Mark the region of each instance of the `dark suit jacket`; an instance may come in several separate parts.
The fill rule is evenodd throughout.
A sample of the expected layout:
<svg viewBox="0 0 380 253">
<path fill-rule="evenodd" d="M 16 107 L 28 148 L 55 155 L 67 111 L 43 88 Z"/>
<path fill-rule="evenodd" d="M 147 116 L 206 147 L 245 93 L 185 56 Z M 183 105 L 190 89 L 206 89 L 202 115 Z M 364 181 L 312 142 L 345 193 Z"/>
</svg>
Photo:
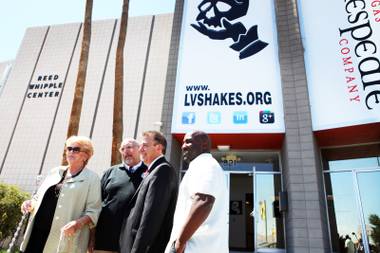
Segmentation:
<svg viewBox="0 0 380 253">
<path fill-rule="evenodd" d="M 102 206 L 102 210 L 100 214 L 96 229 L 95 249 L 98 250 L 115 251 L 119 251 L 119 240 L 122 223 L 124 219 L 128 214 L 130 210 L 126 207 L 134 195 L 142 180 L 142 174 L 147 170 L 147 166 L 143 163 L 132 173 L 125 168 L 124 164 L 118 164 L 105 171 L 101 180 Z"/>
<path fill-rule="evenodd" d="M 124 221 L 120 238 L 120 253 L 163 253 L 169 239 L 173 223 L 173 217 L 177 200 L 178 188 L 178 177 L 176 171 L 167 161 L 163 156 L 157 160 L 148 168 L 149 174 L 144 179 L 137 190 L 132 202 L 130 203 L 132 207 L 128 218 Z"/>
</svg>

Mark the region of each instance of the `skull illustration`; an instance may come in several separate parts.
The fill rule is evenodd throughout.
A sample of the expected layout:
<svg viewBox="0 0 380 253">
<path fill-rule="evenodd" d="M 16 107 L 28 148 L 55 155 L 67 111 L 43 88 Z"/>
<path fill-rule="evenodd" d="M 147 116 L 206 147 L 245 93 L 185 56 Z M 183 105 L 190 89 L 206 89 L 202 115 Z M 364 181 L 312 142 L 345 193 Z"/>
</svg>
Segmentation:
<svg viewBox="0 0 380 253">
<path fill-rule="evenodd" d="M 196 19 L 199 23 L 201 20 L 204 24 L 218 28 L 223 28 L 222 22 L 223 17 L 224 18 L 230 21 L 234 20 L 243 16 L 247 13 L 249 5 L 249 0 L 204 0 L 197 6 L 200 12 Z"/>
<path fill-rule="evenodd" d="M 196 18 L 196 23 L 191 24 L 192 27 L 200 33 L 208 37 L 213 40 L 223 40 L 231 38 L 234 42 L 230 47 L 234 50 L 239 52 L 239 58 L 242 59 L 252 56 L 265 48 L 269 44 L 259 39 L 258 34 L 258 26 L 254 25 L 246 29 L 245 25 L 237 19 L 247 15 L 250 0 L 203 0 L 198 6 L 199 13 Z"/>
</svg>

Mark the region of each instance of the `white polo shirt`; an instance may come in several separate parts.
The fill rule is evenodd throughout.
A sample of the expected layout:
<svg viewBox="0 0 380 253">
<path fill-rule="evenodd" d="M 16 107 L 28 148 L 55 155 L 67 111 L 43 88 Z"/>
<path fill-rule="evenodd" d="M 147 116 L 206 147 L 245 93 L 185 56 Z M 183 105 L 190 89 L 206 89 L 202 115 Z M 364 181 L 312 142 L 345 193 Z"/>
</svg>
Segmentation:
<svg viewBox="0 0 380 253">
<path fill-rule="evenodd" d="M 193 201 L 191 197 L 196 193 L 200 193 L 212 195 L 215 199 L 213 207 L 208 217 L 187 242 L 185 250 L 186 253 L 228 253 L 228 196 L 226 179 L 222 169 L 218 162 L 208 153 L 204 153 L 195 158 L 189 165 L 188 169 L 180 184 L 177 204 L 174 216 L 174 224 L 169 242 L 165 252 L 169 252 L 172 242 L 177 239 L 179 234 L 190 211 Z"/>
</svg>

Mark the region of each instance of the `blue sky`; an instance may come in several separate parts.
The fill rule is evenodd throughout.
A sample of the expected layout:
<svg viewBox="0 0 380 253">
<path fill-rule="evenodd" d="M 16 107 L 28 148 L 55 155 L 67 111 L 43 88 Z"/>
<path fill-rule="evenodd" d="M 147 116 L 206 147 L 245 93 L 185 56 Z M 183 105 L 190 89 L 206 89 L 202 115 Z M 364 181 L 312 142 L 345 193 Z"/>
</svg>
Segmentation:
<svg viewBox="0 0 380 253">
<path fill-rule="evenodd" d="M 84 12 L 85 0 L 10 0 L 4 1 L 0 4 L 0 32 L 1 36 L 0 43 L 0 62 L 11 60 L 15 58 L 26 28 L 30 27 L 77 22 L 83 22 Z M 130 7 L 129 15 L 134 16 L 147 15 L 163 13 L 169 13 L 174 11 L 175 0 L 130 0 Z M 119 18 L 121 13 L 122 0 L 93 0 L 94 4 L 93 9 L 93 20 L 113 18 Z"/>
</svg>

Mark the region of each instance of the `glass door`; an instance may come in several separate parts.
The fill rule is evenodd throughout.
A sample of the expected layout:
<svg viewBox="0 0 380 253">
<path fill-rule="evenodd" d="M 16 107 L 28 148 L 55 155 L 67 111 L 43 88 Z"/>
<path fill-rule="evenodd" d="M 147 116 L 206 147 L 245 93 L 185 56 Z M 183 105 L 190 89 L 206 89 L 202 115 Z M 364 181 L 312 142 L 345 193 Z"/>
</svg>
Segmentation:
<svg viewBox="0 0 380 253">
<path fill-rule="evenodd" d="M 279 154 L 275 152 L 263 152 L 241 151 L 234 150 L 225 152 L 217 151 L 213 152 L 213 155 L 220 163 L 225 172 L 226 178 L 229 188 L 229 199 L 230 203 L 229 214 L 229 245 L 230 253 L 284 252 L 285 245 L 284 234 L 283 217 L 279 210 L 279 201 L 278 196 L 281 189 L 281 176 L 279 158 Z"/>
<path fill-rule="evenodd" d="M 279 193 L 281 190 L 281 174 L 273 172 L 265 172 L 258 170 L 258 166 L 255 166 L 255 171 L 254 175 L 255 179 L 254 183 L 255 195 L 254 193 L 255 209 L 255 244 L 256 252 L 284 252 L 285 244 L 285 240 L 282 214 L 279 208 Z"/>
<path fill-rule="evenodd" d="M 324 176 L 325 180 L 326 196 L 329 219 L 331 242 L 333 252 L 372 253 L 380 253 L 380 165 L 378 156 L 370 158 L 365 158 L 344 160 L 332 161 L 329 162 L 329 170 L 325 172 Z"/>
<path fill-rule="evenodd" d="M 358 186 L 358 194 L 359 196 L 363 223 L 363 228 L 365 231 L 365 237 L 361 238 L 358 238 L 359 242 L 359 248 L 367 248 L 365 252 L 373 252 L 380 253 L 380 171 L 374 171 L 372 172 L 356 172 L 356 178 Z M 364 246 L 361 240 L 365 240 Z"/>
<path fill-rule="evenodd" d="M 343 253 L 348 252 L 348 248 L 358 244 L 359 237 L 362 235 L 361 228 L 361 224 L 359 212 L 356 201 L 354 183 L 354 179 L 351 172 L 341 171 L 343 172 L 333 172 L 325 175 L 326 196 L 327 200 L 327 207 L 329 215 L 330 231 L 331 237 L 332 251 L 338 253 Z"/>
<path fill-rule="evenodd" d="M 241 171 L 239 172 L 233 172 L 229 173 L 229 192 L 230 196 L 229 221 L 229 246 L 230 252 L 249 253 L 254 253 L 254 219 L 253 215 L 254 211 L 253 182 L 253 174 L 245 171 Z"/>
</svg>

